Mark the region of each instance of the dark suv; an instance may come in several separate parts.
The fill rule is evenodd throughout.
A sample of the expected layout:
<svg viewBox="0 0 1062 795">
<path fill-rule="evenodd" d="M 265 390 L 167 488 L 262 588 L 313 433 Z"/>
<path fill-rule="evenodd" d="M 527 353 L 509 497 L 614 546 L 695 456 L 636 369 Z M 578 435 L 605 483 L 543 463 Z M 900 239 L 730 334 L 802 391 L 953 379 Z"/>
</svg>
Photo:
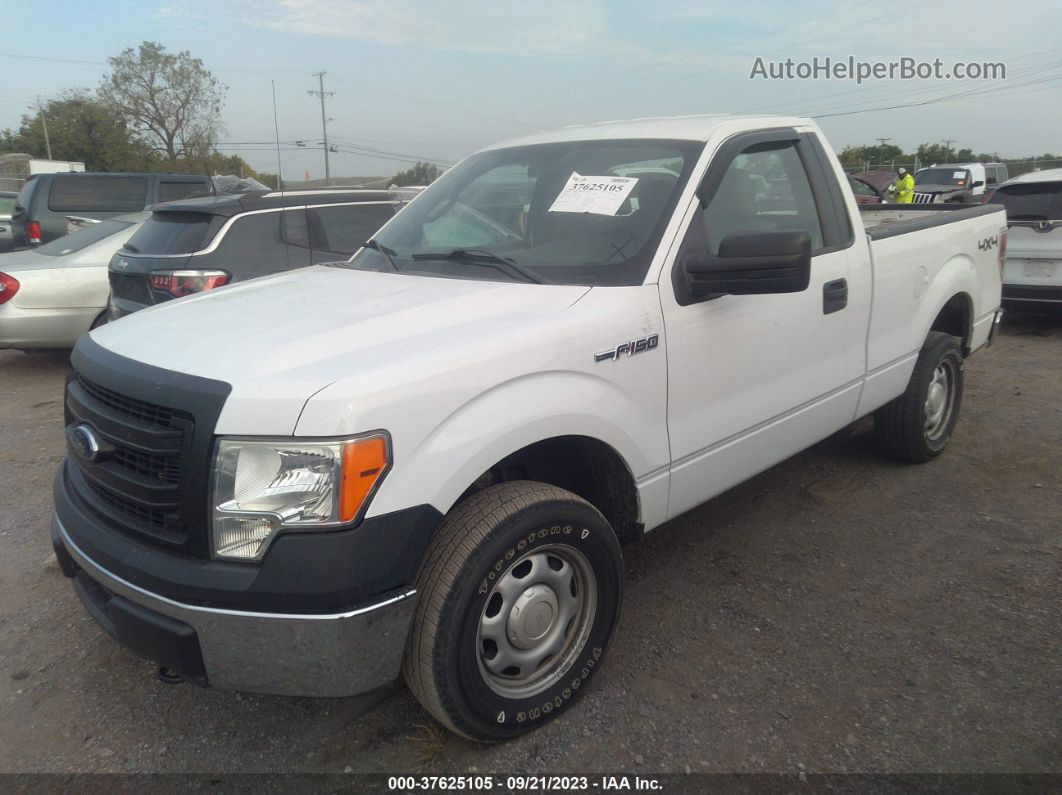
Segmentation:
<svg viewBox="0 0 1062 795">
<path fill-rule="evenodd" d="M 240 281 L 323 262 L 349 259 L 400 207 L 384 190 L 323 190 L 250 193 L 184 200 L 154 207 L 152 216 L 110 260 L 110 319 L 116 319 L 150 305 Z"/>
<path fill-rule="evenodd" d="M 156 203 L 211 193 L 213 189 L 208 177 L 204 175 L 113 173 L 55 173 L 32 176 L 23 186 L 18 195 L 12 218 L 13 243 L 16 248 L 43 244 L 67 234 L 70 217 L 100 220 L 123 214 L 142 211 Z"/>
</svg>

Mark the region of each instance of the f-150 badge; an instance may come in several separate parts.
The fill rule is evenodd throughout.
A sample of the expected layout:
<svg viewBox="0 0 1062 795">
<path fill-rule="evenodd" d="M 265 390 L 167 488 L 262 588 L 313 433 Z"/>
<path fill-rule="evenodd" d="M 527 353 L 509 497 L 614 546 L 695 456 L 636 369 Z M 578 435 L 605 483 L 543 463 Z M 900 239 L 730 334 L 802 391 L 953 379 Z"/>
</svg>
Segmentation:
<svg viewBox="0 0 1062 795">
<path fill-rule="evenodd" d="M 611 361 L 616 361 L 622 356 L 629 356 L 651 350 L 658 346 L 659 338 L 659 334 L 653 334 L 647 337 L 623 342 L 609 350 L 594 354 L 594 362 Z"/>
</svg>

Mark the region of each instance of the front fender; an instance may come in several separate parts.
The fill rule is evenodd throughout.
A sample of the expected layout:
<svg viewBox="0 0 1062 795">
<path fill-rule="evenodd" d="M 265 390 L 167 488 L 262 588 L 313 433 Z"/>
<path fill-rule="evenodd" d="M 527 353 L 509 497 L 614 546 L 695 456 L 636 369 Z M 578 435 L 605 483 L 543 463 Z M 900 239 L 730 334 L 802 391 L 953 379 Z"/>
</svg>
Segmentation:
<svg viewBox="0 0 1062 795">
<path fill-rule="evenodd" d="M 445 514 L 476 479 L 503 458 L 535 442 L 567 435 L 589 437 L 607 444 L 619 454 L 636 480 L 667 466 L 668 452 L 664 416 L 647 418 L 644 406 L 607 378 L 580 372 L 556 370 L 523 375 L 500 383 L 455 408 L 418 442 L 397 438 L 396 467 L 371 505 L 370 516 L 426 502 Z"/>
</svg>

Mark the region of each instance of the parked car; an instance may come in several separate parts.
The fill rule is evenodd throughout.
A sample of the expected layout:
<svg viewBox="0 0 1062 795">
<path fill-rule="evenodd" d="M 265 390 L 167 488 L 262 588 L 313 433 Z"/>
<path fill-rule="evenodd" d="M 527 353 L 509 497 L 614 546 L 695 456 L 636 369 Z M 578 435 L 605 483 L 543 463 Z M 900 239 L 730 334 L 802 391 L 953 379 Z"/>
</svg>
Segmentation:
<svg viewBox="0 0 1062 795">
<path fill-rule="evenodd" d="M 248 193 L 187 200 L 155 207 L 151 217 L 111 259 L 109 273 L 111 290 L 110 319 L 117 319 L 150 305 L 261 276 L 349 257 L 394 215 L 396 204 L 384 190 L 322 190 Z"/>
<path fill-rule="evenodd" d="M 873 170 L 852 174 L 851 177 L 867 184 L 875 191 L 885 199 L 885 203 L 891 202 L 893 191 L 897 176 L 895 171 L 885 170 Z"/>
<path fill-rule="evenodd" d="M 32 176 L 19 192 L 13 217 L 14 244 L 16 248 L 43 244 L 69 233 L 71 218 L 97 220 L 145 210 L 153 204 L 212 192 L 208 176 L 200 175 L 110 173 L 50 173 Z"/>
<path fill-rule="evenodd" d="M 870 183 L 856 176 L 849 176 L 849 183 L 857 204 L 878 204 L 887 203 L 886 199 L 882 193 Z"/>
<path fill-rule="evenodd" d="M 8 252 L 13 249 L 13 238 L 11 224 L 17 193 L 5 191 L 0 191 L 0 253 Z"/>
<path fill-rule="evenodd" d="M 1007 179 L 1007 165 L 999 163 L 961 163 L 959 164 L 935 164 L 930 167 L 918 170 L 915 174 L 915 188 L 913 203 L 978 203 L 986 191 Z"/>
<path fill-rule="evenodd" d="M 1004 304 L 1017 309 L 1062 309 L 1062 169 L 1051 169 L 1024 174 L 1004 183 L 986 197 L 988 203 L 1001 205 L 1007 210 L 1009 233 L 1002 292 Z"/>
<path fill-rule="evenodd" d="M 77 343 L 66 395 L 68 452 L 54 487 L 53 545 L 89 614 L 122 643 L 176 675 L 221 688 L 333 697 L 368 691 L 403 675 L 416 697 L 445 726 L 468 737 L 494 742 L 525 733 L 564 713 L 598 673 L 619 619 L 624 569 L 620 546 L 871 413 L 885 454 L 924 463 L 944 451 L 955 429 L 963 394 L 964 359 L 991 341 L 998 326 L 1004 213 L 998 206 L 857 206 L 834 152 L 811 119 L 706 116 L 607 123 L 537 134 L 478 152 L 445 173 L 346 261 L 263 278 L 174 302 L 96 329 Z M 754 176 L 778 186 L 764 211 Z"/>
<path fill-rule="evenodd" d="M 70 348 L 79 336 L 104 321 L 108 294 L 107 265 L 113 252 L 128 239 L 149 216 L 146 211 L 103 220 L 84 229 L 35 248 L 0 255 L 0 349 Z"/>
</svg>

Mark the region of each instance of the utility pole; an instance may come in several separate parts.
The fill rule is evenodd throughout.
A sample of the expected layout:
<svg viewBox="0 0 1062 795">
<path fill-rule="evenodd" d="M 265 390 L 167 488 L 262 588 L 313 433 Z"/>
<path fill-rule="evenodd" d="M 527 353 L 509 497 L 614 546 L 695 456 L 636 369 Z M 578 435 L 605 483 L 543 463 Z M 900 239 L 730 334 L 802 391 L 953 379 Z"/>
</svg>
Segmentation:
<svg viewBox="0 0 1062 795">
<path fill-rule="evenodd" d="M 326 96 L 334 96 L 334 91 L 325 92 L 323 85 L 323 78 L 326 73 L 324 70 L 313 74 L 319 79 L 319 90 L 307 90 L 308 95 L 314 95 L 319 97 L 321 105 L 322 131 L 325 172 L 325 185 L 327 188 L 330 184 L 329 149 L 327 135 L 327 121 L 325 107 L 325 100 Z"/>
<path fill-rule="evenodd" d="M 950 162 L 950 154 L 951 144 L 957 140 L 955 139 L 943 139 L 942 143 L 944 144 L 945 148 L 945 163 Z"/>
<path fill-rule="evenodd" d="M 37 105 L 42 124 L 46 145 L 47 157 L 50 161 L 52 158 L 52 154 L 50 146 L 50 142 L 44 109 L 41 103 L 39 94 L 37 97 Z"/>
<path fill-rule="evenodd" d="M 876 138 L 875 140 L 879 141 L 880 145 L 879 150 L 879 167 L 883 165 L 884 157 L 884 148 L 887 143 L 893 139 L 889 138 Z"/>
</svg>

